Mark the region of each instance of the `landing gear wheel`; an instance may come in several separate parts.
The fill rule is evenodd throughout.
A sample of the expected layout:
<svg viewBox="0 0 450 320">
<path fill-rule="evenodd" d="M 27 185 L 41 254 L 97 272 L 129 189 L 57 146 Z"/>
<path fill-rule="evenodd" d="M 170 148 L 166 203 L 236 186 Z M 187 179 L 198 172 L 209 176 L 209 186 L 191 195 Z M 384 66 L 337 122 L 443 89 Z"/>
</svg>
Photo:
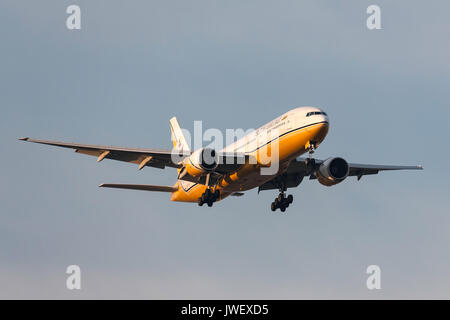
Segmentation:
<svg viewBox="0 0 450 320">
<path fill-rule="evenodd" d="M 276 200 L 279 202 L 277 203 L 279 203 L 283 202 L 284 198 L 284 194 L 282 193 L 280 193 L 277 198 Z"/>
<path fill-rule="evenodd" d="M 286 196 L 285 191 L 286 193 L 287 188 L 285 179 L 282 176 L 279 180 L 275 181 L 276 184 L 279 190 L 279 194 L 271 205 L 271 210 L 274 211 L 279 208 L 281 212 L 285 212 L 285 211 L 293 201 L 293 197 L 292 195 Z"/>
<path fill-rule="evenodd" d="M 271 205 L 271 209 L 273 212 L 276 211 L 277 207 L 277 204 L 274 202 L 272 202 Z"/>
<path fill-rule="evenodd" d="M 212 190 L 209 188 L 208 187 L 198 200 L 198 205 L 201 206 L 206 203 L 209 206 L 207 207 L 212 207 L 214 203 L 215 202 L 219 199 L 220 195 L 220 190 L 216 189 L 213 193 Z"/>
<path fill-rule="evenodd" d="M 288 195 L 286 199 L 288 204 L 291 204 L 293 201 L 293 195 L 289 194 L 291 195 Z"/>
</svg>

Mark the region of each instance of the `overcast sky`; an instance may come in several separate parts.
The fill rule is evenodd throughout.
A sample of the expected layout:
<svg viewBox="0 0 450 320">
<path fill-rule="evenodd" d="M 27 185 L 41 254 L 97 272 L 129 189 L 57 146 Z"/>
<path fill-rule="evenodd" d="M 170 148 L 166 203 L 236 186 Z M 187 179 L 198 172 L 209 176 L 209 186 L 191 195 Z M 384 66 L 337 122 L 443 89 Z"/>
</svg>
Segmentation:
<svg viewBox="0 0 450 320">
<path fill-rule="evenodd" d="M 0 100 L 1 104 L 0 167 L 0 298 L 272 298 L 450 298 L 449 122 L 450 56 L 448 1 L 331 1 L 242 1 L 232 0 L 148 1 L 75 1 L 81 8 L 82 30 L 69 31 L 66 27 L 66 9 L 73 1 L 47 1 L 1 0 L 0 5 Z M 227 199 L 211 208 L 169 201 L 169 194 L 97 188 L 100 183 L 137 183 L 173 185 L 177 171 L 146 168 L 140 172 L 135 165 L 107 160 L 98 165 L 95 158 L 60 149 L 17 141 L 22 136 L 96 144 L 171 149 L 168 119 L 175 115 L 183 128 L 192 130 L 194 120 L 203 120 L 203 128 L 255 128 L 293 108 L 306 105 L 318 106 L 328 113 L 331 123 L 330 133 L 315 155 L 320 158 L 339 155 L 351 162 L 412 165 L 423 164 L 425 171 L 391 172 L 362 178 L 358 183 L 353 177 L 330 189 L 307 179 L 297 188 L 289 191 L 295 198 L 285 215 L 271 213 L 269 206 L 278 191 L 248 192 L 243 197 Z M 78 264 L 82 271 L 82 291 L 68 291 L 65 286 L 67 265 Z M 369 31 L 366 26 L 366 7 L 372 3 L 381 6 L 382 30 Z M 373 263 L 382 267 L 381 290 L 366 289 L 366 268 Z"/>
</svg>

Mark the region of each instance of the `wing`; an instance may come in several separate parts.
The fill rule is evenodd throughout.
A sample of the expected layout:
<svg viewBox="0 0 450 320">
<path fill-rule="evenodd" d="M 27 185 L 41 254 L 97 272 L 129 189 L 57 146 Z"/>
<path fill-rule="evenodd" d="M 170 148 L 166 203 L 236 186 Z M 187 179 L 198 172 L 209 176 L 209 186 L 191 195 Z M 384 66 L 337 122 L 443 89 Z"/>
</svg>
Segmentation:
<svg viewBox="0 0 450 320">
<path fill-rule="evenodd" d="M 420 165 L 414 166 L 409 166 L 387 165 L 379 165 L 363 164 L 349 163 L 349 176 L 357 176 L 359 181 L 363 175 L 367 175 L 376 174 L 381 171 L 406 170 L 421 170 L 424 168 Z"/>
<path fill-rule="evenodd" d="M 26 137 L 18 140 L 67 148 L 75 149 L 75 152 L 89 155 L 97 157 L 98 163 L 104 159 L 109 159 L 138 164 L 140 169 L 146 166 L 149 166 L 163 169 L 167 166 L 177 168 L 182 168 L 181 160 L 191 155 L 191 151 L 177 151 L 175 158 L 181 162 L 173 162 L 172 158 L 173 152 L 169 150 L 146 149 L 136 148 L 128 148 L 72 143 L 34 139 Z M 244 154 L 238 154 L 218 153 L 219 163 L 214 175 L 221 175 L 235 171 L 240 167 L 248 160 L 248 156 Z M 191 179 L 186 175 L 183 180 L 198 182 L 198 179 Z"/>
<path fill-rule="evenodd" d="M 170 192 L 174 192 L 178 190 L 179 189 L 174 187 L 168 186 L 148 185 L 128 184 L 102 184 L 98 186 L 101 187 L 112 188 L 123 189 L 138 190 L 149 191 Z"/>
<path fill-rule="evenodd" d="M 305 176 L 310 176 L 310 179 L 317 179 L 314 173 L 324 160 L 315 159 L 315 166 L 313 167 L 306 165 L 306 158 L 297 158 L 291 162 L 284 173 L 267 182 L 259 187 L 259 191 L 261 190 L 278 189 L 281 183 L 285 184 L 288 189 L 299 185 Z M 420 170 L 424 169 L 421 165 L 413 166 L 383 165 L 349 163 L 349 176 L 356 176 L 359 181 L 362 176 L 376 174 L 381 171 L 406 170 Z"/>
<path fill-rule="evenodd" d="M 97 161 L 99 162 L 106 158 L 109 159 L 133 163 L 139 165 L 139 170 L 146 166 L 149 166 L 164 169 L 166 166 L 171 167 L 179 168 L 181 165 L 172 161 L 172 152 L 168 150 L 145 149 L 131 148 L 125 148 L 109 146 L 105 146 L 82 144 L 53 141 L 34 139 L 28 137 L 19 139 L 19 140 L 67 148 L 75 149 L 76 152 L 97 157 Z M 180 159 L 189 156 L 191 152 L 185 152 L 176 155 Z"/>
</svg>

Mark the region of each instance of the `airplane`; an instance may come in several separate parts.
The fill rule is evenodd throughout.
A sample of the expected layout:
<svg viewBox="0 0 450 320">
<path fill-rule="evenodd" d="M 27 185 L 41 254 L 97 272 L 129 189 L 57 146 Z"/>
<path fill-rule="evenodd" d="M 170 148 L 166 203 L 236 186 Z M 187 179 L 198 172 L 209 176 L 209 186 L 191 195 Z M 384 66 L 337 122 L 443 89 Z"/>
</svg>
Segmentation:
<svg viewBox="0 0 450 320">
<path fill-rule="evenodd" d="M 286 196 L 287 189 L 297 187 L 305 177 L 329 187 L 340 183 L 350 176 L 356 176 L 358 181 L 365 175 L 376 174 L 381 171 L 402 170 L 422 170 L 422 165 L 412 166 L 378 165 L 349 163 L 341 157 L 330 157 L 323 160 L 315 159 L 311 156 L 325 138 L 329 130 L 330 122 L 328 115 L 320 108 L 312 107 L 300 107 L 291 110 L 241 138 L 219 151 L 209 148 L 201 148 L 191 151 L 175 116 L 169 120 L 173 150 L 140 149 L 72 143 L 34 139 L 26 137 L 19 140 L 73 149 L 79 153 L 97 157 L 98 162 L 107 159 L 117 160 L 137 164 L 139 170 L 148 167 L 163 169 L 167 167 L 176 168 L 178 173 L 176 183 L 172 186 L 101 183 L 100 187 L 138 190 L 166 192 L 171 194 L 170 201 L 197 202 L 199 206 L 206 204 L 210 207 L 216 202 L 231 196 L 241 196 L 250 189 L 258 188 L 258 192 L 265 190 L 278 190 L 279 194 L 270 205 L 271 210 L 284 212 L 293 201 L 293 195 Z M 275 160 L 269 157 L 269 161 L 261 155 L 271 155 L 273 150 L 274 154 L 276 145 L 278 169 L 270 174 L 262 174 L 262 169 L 271 166 Z M 299 157 L 307 152 L 308 157 Z M 269 136 L 268 132 L 277 133 Z"/>
</svg>

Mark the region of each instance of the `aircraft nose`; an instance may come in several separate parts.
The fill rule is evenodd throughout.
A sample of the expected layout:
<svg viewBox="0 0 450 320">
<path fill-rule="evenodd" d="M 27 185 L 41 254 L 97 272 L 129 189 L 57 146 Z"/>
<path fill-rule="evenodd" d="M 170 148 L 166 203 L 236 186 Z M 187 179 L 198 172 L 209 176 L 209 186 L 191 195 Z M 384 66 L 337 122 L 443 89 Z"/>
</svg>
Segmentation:
<svg viewBox="0 0 450 320">
<path fill-rule="evenodd" d="M 320 124 L 320 131 L 324 131 L 327 132 L 329 128 L 329 124 L 328 119 L 324 119 L 323 121 L 324 122 Z"/>
<path fill-rule="evenodd" d="M 327 113 L 322 110 L 321 109 L 320 120 L 321 122 L 322 120 L 327 127 L 329 124 L 329 119 Z"/>
<path fill-rule="evenodd" d="M 329 130 L 329 121 L 327 116 L 323 115 L 320 121 L 322 122 L 318 124 L 314 133 L 316 140 L 320 142 L 323 141 L 327 134 Z"/>
</svg>

